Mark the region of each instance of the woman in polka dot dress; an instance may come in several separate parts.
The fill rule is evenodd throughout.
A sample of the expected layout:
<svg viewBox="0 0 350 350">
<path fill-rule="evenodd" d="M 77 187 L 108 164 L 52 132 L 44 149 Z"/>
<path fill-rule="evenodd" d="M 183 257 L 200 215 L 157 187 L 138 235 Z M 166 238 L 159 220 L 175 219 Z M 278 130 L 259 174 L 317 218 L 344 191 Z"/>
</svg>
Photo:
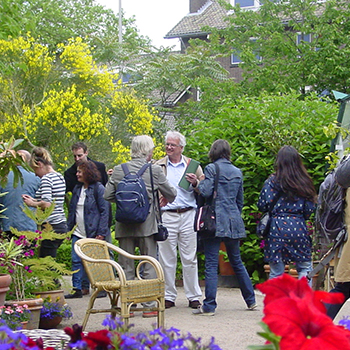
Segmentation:
<svg viewBox="0 0 350 350">
<path fill-rule="evenodd" d="M 266 212 L 276 196 L 280 195 L 272 211 L 270 231 L 266 238 L 264 252 L 265 260 L 270 264 L 270 279 L 284 274 L 284 266 L 291 262 L 295 262 L 299 278 L 307 275 L 312 269 L 311 251 L 312 245 L 311 237 L 306 226 L 306 221 L 311 215 L 315 209 L 315 205 L 317 196 L 314 186 L 297 150 L 291 146 L 283 146 L 279 151 L 275 163 L 275 172 L 265 182 L 260 194 L 257 206 L 261 212 Z"/>
</svg>

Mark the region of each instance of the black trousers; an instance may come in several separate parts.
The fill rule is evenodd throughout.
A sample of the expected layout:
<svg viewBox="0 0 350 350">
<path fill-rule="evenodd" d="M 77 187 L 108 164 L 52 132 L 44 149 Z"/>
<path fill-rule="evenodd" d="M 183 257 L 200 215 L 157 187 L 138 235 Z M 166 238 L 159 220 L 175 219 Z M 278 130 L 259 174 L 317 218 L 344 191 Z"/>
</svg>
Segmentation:
<svg viewBox="0 0 350 350">
<path fill-rule="evenodd" d="M 325 304 L 325 305 L 327 309 L 327 315 L 333 319 L 335 318 L 339 311 L 346 301 L 346 300 L 350 298 L 350 282 L 345 282 L 341 283 L 337 282 L 334 288 L 329 292 L 333 293 L 338 292 L 343 294 L 345 298 L 344 302 L 340 304 Z"/>
<path fill-rule="evenodd" d="M 54 258 L 55 258 L 57 254 L 57 250 L 60 246 L 61 245 L 63 240 L 59 239 L 54 239 L 56 240 L 43 240 L 41 243 L 40 252 L 39 257 L 43 257 L 50 256 Z M 52 228 L 53 228 L 54 232 L 59 233 L 63 233 L 61 234 L 68 232 L 67 222 L 62 222 L 58 224 L 51 224 Z"/>
</svg>

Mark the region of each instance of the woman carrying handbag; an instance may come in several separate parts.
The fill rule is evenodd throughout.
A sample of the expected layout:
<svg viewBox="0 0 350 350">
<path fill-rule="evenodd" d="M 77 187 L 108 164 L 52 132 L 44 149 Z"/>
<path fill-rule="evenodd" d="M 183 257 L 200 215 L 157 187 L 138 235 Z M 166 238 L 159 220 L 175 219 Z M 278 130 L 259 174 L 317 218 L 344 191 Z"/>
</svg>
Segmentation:
<svg viewBox="0 0 350 350">
<path fill-rule="evenodd" d="M 217 305 L 216 300 L 218 277 L 218 272 L 219 249 L 221 241 L 224 242 L 231 265 L 235 271 L 243 298 L 249 310 L 254 310 L 257 306 L 253 287 L 247 271 L 243 264 L 240 254 L 240 239 L 246 237 L 245 227 L 241 215 L 243 204 L 243 178 L 241 170 L 234 166 L 230 161 L 231 155 L 231 148 L 227 141 L 219 139 L 212 144 L 209 154 L 209 158 L 213 162 L 204 169 L 205 179 L 199 182 L 198 187 L 199 193 L 208 200 L 208 204 L 212 203 L 214 191 L 216 174 L 216 164 L 219 168 L 219 175 L 217 189 L 217 195 L 215 201 L 216 227 L 215 236 L 202 239 L 205 257 L 205 298 L 203 302 L 203 306 L 193 311 L 193 314 L 198 315 L 214 316 Z M 187 179 L 195 187 L 198 181 L 195 174 L 188 174 Z"/>
</svg>

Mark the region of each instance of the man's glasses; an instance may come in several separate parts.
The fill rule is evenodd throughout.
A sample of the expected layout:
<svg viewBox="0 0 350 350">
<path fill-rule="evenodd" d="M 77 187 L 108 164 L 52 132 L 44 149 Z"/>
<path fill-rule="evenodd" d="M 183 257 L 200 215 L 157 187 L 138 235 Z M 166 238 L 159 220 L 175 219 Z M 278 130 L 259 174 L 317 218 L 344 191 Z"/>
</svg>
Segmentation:
<svg viewBox="0 0 350 350">
<path fill-rule="evenodd" d="M 171 147 L 176 148 L 174 147 L 178 147 L 181 145 L 178 145 L 170 143 L 166 143 L 166 145 L 165 143 L 166 147 Z"/>
</svg>

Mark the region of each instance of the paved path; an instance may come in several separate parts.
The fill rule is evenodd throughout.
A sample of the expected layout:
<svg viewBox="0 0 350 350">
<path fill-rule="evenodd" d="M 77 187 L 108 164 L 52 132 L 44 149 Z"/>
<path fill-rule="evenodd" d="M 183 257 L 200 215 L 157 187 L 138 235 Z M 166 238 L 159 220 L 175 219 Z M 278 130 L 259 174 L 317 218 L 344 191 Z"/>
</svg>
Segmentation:
<svg viewBox="0 0 350 350">
<path fill-rule="evenodd" d="M 205 316 L 194 316 L 188 306 L 188 302 L 184 294 L 183 288 L 178 288 L 178 297 L 176 301 L 176 307 L 165 310 L 165 324 L 166 328 L 174 327 L 185 333 L 189 332 L 194 336 L 202 338 L 204 342 L 208 342 L 212 336 L 215 338 L 217 344 L 224 350 L 246 350 L 248 345 L 254 345 L 263 344 L 263 339 L 256 334 L 260 329 L 259 323 L 262 317 L 263 301 L 263 296 L 257 291 L 257 302 L 259 306 L 257 310 L 251 311 L 247 310 L 238 288 L 218 288 L 218 307 L 215 316 L 211 317 Z M 76 323 L 81 324 L 86 311 L 86 307 L 89 297 L 85 296 L 81 299 L 71 299 L 66 301 L 71 307 L 74 315 L 72 319 L 63 321 L 59 328 L 70 326 Z M 135 313 L 135 317 L 130 320 L 133 325 L 132 332 L 151 331 L 155 318 L 147 319 L 142 318 L 142 313 Z M 91 315 L 85 331 L 93 331 L 101 328 L 101 323 L 104 318 L 105 314 Z M 106 307 L 108 304 L 108 298 L 101 298 L 96 301 L 95 305 L 99 307 Z"/>
</svg>

